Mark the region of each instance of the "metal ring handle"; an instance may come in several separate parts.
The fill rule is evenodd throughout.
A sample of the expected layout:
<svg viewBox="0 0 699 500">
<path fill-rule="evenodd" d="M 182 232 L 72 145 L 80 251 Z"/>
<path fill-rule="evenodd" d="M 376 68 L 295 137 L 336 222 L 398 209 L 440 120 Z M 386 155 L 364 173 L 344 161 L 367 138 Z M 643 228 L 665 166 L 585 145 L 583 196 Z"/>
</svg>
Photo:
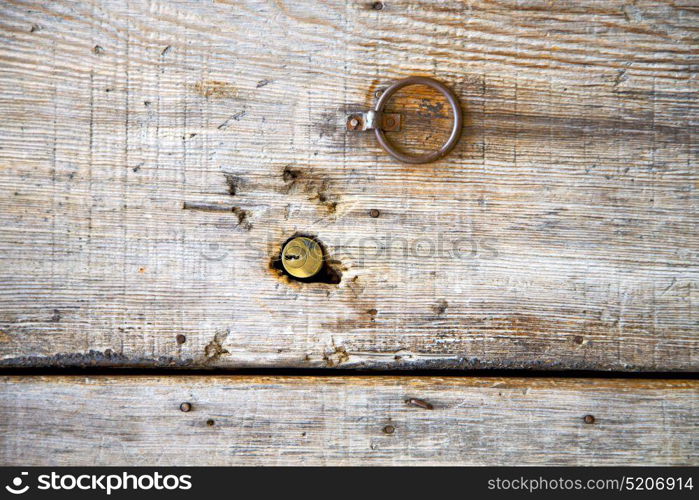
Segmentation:
<svg viewBox="0 0 699 500">
<path fill-rule="evenodd" d="M 374 129 L 376 137 L 380 145 L 392 156 L 402 162 L 413 164 L 420 164 L 432 162 L 448 154 L 456 145 L 461 135 L 463 122 L 462 111 L 457 98 L 451 90 L 441 83 L 430 78 L 416 76 L 397 81 L 387 88 L 376 103 L 375 111 L 380 114 L 392 96 L 399 90 L 405 87 L 415 85 L 424 85 L 436 89 L 444 95 L 452 108 L 453 116 L 453 127 L 449 138 L 439 150 L 419 156 L 414 156 L 402 153 L 396 149 L 387 139 L 383 130 L 379 127 Z"/>
</svg>

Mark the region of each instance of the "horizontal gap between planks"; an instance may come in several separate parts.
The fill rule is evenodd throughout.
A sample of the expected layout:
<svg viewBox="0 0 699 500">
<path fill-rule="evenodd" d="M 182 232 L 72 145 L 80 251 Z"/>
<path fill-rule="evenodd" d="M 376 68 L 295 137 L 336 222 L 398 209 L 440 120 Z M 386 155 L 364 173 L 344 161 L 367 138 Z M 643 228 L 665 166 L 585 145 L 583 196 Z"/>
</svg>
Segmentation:
<svg viewBox="0 0 699 500">
<path fill-rule="evenodd" d="M 373 370 L 305 368 L 285 369 L 268 368 L 264 369 L 228 369 L 216 368 L 208 369 L 162 368 L 97 367 L 91 368 L 51 368 L 32 368 L 0 369 L 0 376 L 94 376 L 105 375 L 117 377 L 138 375 L 159 376 L 166 375 L 189 376 L 225 376 L 234 375 L 257 376 L 316 377 L 320 376 L 331 377 L 364 377 L 368 376 L 417 377 L 445 377 L 456 378 L 477 377 L 538 378 L 619 379 L 659 379 L 692 380 L 699 379 L 699 372 L 625 372 L 582 370 L 570 370 L 552 371 L 515 369 L 443 370 Z"/>
</svg>

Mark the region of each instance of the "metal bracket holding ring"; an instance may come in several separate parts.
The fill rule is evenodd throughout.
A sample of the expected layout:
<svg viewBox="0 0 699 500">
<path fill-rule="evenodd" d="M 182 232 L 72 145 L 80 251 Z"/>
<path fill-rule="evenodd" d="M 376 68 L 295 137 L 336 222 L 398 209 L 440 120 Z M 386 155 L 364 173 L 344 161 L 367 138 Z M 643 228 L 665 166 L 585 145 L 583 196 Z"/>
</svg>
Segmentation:
<svg viewBox="0 0 699 500">
<path fill-rule="evenodd" d="M 458 99 L 452 91 L 440 82 L 430 78 L 416 76 L 397 81 L 384 90 L 373 109 L 363 113 L 354 113 L 348 116 L 347 123 L 347 129 L 353 131 L 373 130 L 380 145 L 393 157 L 401 162 L 413 164 L 422 164 L 432 162 L 445 156 L 455 147 L 461 135 L 463 122 L 462 111 Z M 444 95 L 450 104 L 453 115 L 453 126 L 449 138 L 440 149 L 423 155 L 415 156 L 403 153 L 397 150 L 385 136 L 385 132 L 400 130 L 401 115 L 383 113 L 384 108 L 392 96 L 399 90 L 405 87 L 414 85 L 424 85 L 436 89 Z"/>
</svg>

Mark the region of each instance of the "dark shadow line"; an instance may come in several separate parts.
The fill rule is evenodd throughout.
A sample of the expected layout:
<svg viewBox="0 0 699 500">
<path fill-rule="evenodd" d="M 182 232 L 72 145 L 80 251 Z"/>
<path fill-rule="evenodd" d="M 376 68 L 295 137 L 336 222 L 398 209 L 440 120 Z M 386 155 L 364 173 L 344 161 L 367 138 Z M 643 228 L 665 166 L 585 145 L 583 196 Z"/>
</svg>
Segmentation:
<svg viewBox="0 0 699 500">
<path fill-rule="evenodd" d="M 348 377 L 387 376 L 404 378 L 413 377 L 435 377 L 456 378 L 479 377 L 528 378 L 551 378 L 564 379 L 568 378 L 593 379 L 681 379 L 694 380 L 699 379 L 699 372 L 627 372 L 580 370 L 547 371 L 543 370 L 509 369 L 442 370 L 435 369 L 417 370 L 385 370 L 312 368 L 276 369 L 272 368 L 264 369 L 255 368 L 231 369 L 214 368 L 210 369 L 159 368 L 95 367 L 78 368 L 74 367 L 62 368 L 56 367 L 34 368 L 0 368 L 0 376 L 173 376 L 229 376 L 233 375 L 254 376 L 303 377 Z"/>
</svg>

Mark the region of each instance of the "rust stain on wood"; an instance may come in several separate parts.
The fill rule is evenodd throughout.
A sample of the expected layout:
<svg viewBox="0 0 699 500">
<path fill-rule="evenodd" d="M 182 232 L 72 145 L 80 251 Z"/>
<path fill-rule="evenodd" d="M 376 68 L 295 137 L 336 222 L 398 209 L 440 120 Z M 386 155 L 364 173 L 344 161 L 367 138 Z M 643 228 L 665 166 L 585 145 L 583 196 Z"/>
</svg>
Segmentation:
<svg viewBox="0 0 699 500">
<path fill-rule="evenodd" d="M 198 94 L 208 99 L 235 98 L 239 97 L 239 89 L 234 85 L 225 81 L 209 80 L 204 80 L 198 82 L 193 85 L 193 90 Z"/>
</svg>

